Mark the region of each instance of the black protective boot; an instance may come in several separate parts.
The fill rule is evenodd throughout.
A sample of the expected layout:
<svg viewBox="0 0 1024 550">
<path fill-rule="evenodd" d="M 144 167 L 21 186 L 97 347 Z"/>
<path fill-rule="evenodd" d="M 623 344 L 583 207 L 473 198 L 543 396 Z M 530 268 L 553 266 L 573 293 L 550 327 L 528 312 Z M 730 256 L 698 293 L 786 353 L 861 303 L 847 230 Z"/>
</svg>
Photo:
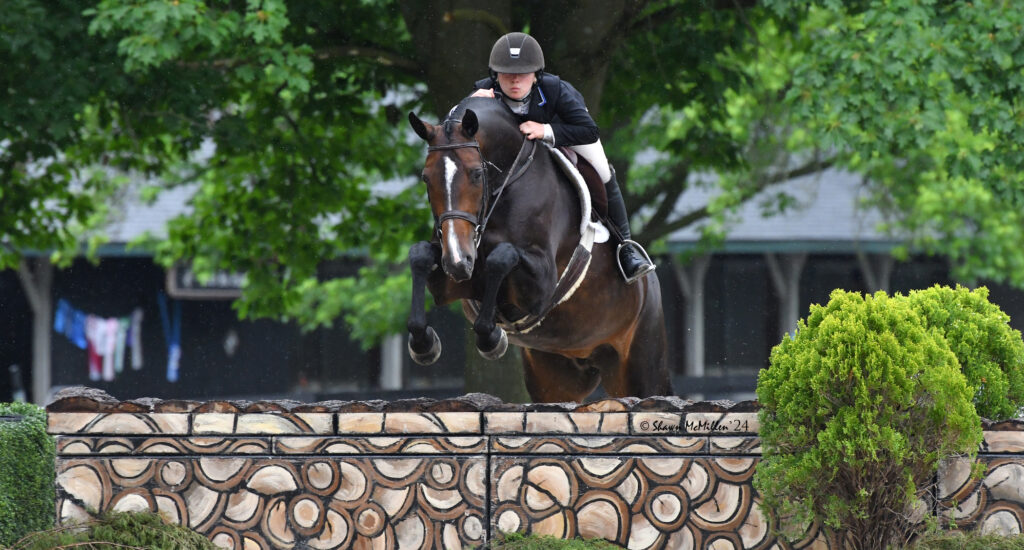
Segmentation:
<svg viewBox="0 0 1024 550">
<path fill-rule="evenodd" d="M 617 257 L 620 270 L 626 282 L 630 284 L 656 268 L 641 245 L 632 240 L 628 219 L 623 199 L 618 185 L 615 170 L 610 165 L 611 175 L 610 180 L 604 184 L 607 196 L 609 221 L 617 227 L 621 240 L 617 250 Z"/>
</svg>

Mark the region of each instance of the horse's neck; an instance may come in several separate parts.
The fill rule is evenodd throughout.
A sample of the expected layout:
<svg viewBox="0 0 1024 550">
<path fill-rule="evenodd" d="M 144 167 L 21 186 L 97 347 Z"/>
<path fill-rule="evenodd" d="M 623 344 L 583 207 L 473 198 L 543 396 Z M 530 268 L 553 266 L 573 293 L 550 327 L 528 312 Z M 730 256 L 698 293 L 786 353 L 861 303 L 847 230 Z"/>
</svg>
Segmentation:
<svg viewBox="0 0 1024 550">
<path fill-rule="evenodd" d="M 567 205 L 578 205 L 579 199 L 577 191 L 560 167 L 556 165 L 548 148 L 544 144 L 538 143 L 534 152 L 534 158 L 528 171 L 516 182 L 511 186 L 518 195 L 545 197 L 545 200 L 538 203 L 539 209 L 544 210 L 559 208 L 565 209 Z"/>
</svg>

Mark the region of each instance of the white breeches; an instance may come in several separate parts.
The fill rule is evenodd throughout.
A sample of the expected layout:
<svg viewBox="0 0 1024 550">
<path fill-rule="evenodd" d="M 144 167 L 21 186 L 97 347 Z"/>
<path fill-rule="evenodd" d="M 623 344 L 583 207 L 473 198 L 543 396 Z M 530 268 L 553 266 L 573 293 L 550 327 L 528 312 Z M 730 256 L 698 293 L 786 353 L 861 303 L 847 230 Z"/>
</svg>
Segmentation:
<svg viewBox="0 0 1024 550">
<path fill-rule="evenodd" d="M 571 149 L 588 161 L 594 168 L 600 177 L 602 182 L 605 183 L 611 179 L 611 173 L 608 160 L 605 154 L 603 146 L 600 140 L 590 144 L 571 146 Z"/>
</svg>

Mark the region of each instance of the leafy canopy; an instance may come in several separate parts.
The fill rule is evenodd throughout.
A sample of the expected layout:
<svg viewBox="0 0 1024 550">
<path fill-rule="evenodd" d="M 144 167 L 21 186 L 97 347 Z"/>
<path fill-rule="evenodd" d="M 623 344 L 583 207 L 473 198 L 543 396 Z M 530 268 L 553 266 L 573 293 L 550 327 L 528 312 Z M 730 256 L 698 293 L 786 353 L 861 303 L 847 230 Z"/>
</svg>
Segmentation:
<svg viewBox="0 0 1024 550">
<path fill-rule="evenodd" d="M 738 207 L 766 190 L 765 214 L 786 210 L 795 199 L 774 184 L 835 166 L 866 175 L 866 198 L 889 214 L 891 227 L 906 237 L 907 247 L 952 257 L 958 277 L 1024 284 L 1024 193 L 1020 127 L 1024 13 L 1003 2 L 769 0 L 763 3 L 690 0 L 619 2 L 609 10 L 585 10 L 566 0 L 532 3 L 497 0 L 485 8 L 452 10 L 438 3 L 328 2 L 156 0 L 49 3 L 9 0 L 0 29 L 0 268 L 13 267 L 26 251 L 59 251 L 68 259 L 85 237 L 100 243 L 99 227 L 125 195 L 153 198 L 163 188 L 188 185 L 196 193 L 187 213 L 170 223 L 168 240 L 150 243 L 161 262 L 190 261 L 201 276 L 222 268 L 247 272 L 247 287 L 237 306 L 243 315 L 295 318 L 310 328 L 344 315 L 369 340 L 400 328 L 407 277 L 401 265 L 407 245 L 430 234 L 422 187 L 410 184 L 422 161 L 422 143 L 409 137 L 402 116 L 408 110 L 441 112 L 484 75 L 489 44 L 504 31 L 527 29 L 544 43 L 548 67 L 583 89 L 620 178 L 638 238 L 657 247 L 674 231 L 700 223 L 708 246 L 721 242 Z M 363 256 L 380 284 L 327 280 L 325 262 Z M 711 199 L 681 203 L 688 191 L 703 187 Z"/>
<path fill-rule="evenodd" d="M 908 237 L 911 245 L 952 258 L 955 275 L 965 280 L 988 279 L 1024 286 L 1024 153 L 1024 98 L 1024 14 L 1010 1 L 944 2 L 932 0 L 815 1 L 769 0 L 764 4 L 795 27 L 803 43 L 787 94 L 791 119 L 838 152 L 840 165 L 867 176 L 871 203 L 891 214 L 890 226 Z"/>
</svg>

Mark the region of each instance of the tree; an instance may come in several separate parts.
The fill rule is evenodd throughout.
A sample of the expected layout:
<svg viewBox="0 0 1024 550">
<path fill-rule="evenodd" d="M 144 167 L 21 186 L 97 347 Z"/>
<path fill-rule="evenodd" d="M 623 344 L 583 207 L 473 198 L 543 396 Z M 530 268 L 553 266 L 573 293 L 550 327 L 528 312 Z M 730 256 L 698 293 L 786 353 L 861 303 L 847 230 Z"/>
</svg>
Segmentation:
<svg viewBox="0 0 1024 550">
<path fill-rule="evenodd" d="M 897 18 L 887 16 L 881 3 L 798 2 L 771 0 L 766 7 L 739 0 L 492 2 L 485 6 L 365 0 L 358 2 L 211 1 L 193 0 L 56 4 L 17 0 L 5 6 L 0 55 L 5 67 L 0 107 L 0 266 L 12 266 L 26 250 L 72 250 L 105 215 L 105 203 L 124 188 L 126 173 L 158 174 L 162 186 L 197 185 L 191 212 L 170 223 L 168 240 L 151 245 L 165 264 L 187 259 L 200 274 L 228 268 L 249 274 L 243 297 L 236 304 L 241 315 L 292 318 L 311 328 L 343 317 L 367 343 L 401 326 L 407 307 L 405 249 L 431 230 L 421 188 L 403 182 L 382 192 L 381 181 L 409 182 L 423 160 L 422 143 L 408 139 L 402 115 L 409 110 L 443 112 L 469 91 L 472 82 L 486 74 L 486 58 L 493 40 L 508 30 L 528 30 L 544 44 L 547 66 L 583 90 L 623 184 L 639 240 L 656 244 L 677 229 L 700 223 L 709 247 L 722 239 L 734 208 L 780 181 L 835 165 L 868 174 L 875 197 L 919 246 L 957 258 L 958 274 L 1024 282 L 1015 145 L 1015 78 L 1005 78 L 1020 50 L 1012 36 L 1020 15 L 1004 16 L 997 3 L 973 3 L 973 7 L 897 2 Z M 319 266 L 355 253 L 370 257 L 360 279 L 321 278 Z M 682 193 L 700 184 L 717 190 L 711 202 L 676 208 Z M 790 204 L 783 192 L 766 209 L 779 211 Z M 204 143 L 216 145 L 208 158 L 194 155 Z M 928 62 L 935 85 L 915 71 Z M 653 153 L 654 163 L 635 162 L 640 153 Z"/>
<path fill-rule="evenodd" d="M 770 0 L 766 3 L 793 32 L 803 54 L 785 94 L 790 116 L 815 141 L 829 145 L 837 165 L 865 175 L 871 203 L 890 213 L 890 227 L 906 238 L 909 246 L 951 258 L 954 275 L 964 280 L 988 279 L 1024 287 L 1024 158 L 1020 147 L 1024 133 L 1021 88 L 1024 83 L 1023 15 L 1008 2 L 870 1 L 851 2 Z"/>
<path fill-rule="evenodd" d="M 20 215 L 44 215 L 26 206 L 73 196 L 75 210 L 57 211 L 50 224 L 24 222 L 3 228 L 6 266 L 26 249 L 74 248 L 85 230 L 103 220 L 105 201 L 125 183 L 108 177 L 113 173 L 157 174 L 165 186 L 198 184 L 191 213 L 171 222 L 168 240 L 152 244 L 162 262 L 189 260 L 200 274 L 223 268 L 247 272 L 246 292 L 237 305 L 242 315 L 295 317 L 309 327 L 330 323 L 344 310 L 359 335 L 370 341 L 383 330 L 400 325 L 404 310 L 404 272 L 399 268 L 407 243 L 429 232 L 429 219 L 418 187 L 386 195 L 373 190 L 374 183 L 414 173 L 423 156 L 418 143 L 407 143 L 400 114 L 427 101 L 438 114 L 468 92 L 472 81 L 485 74 L 486 58 L 494 39 L 507 30 L 528 27 L 546 43 L 549 63 L 586 92 L 595 113 L 607 102 L 626 118 L 650 107 L 631 106 L 629 93 L 604 103 L 602 91 L 614 65 L 630 62 L 611 54 L 655 25 L 667 35 L 668 20 L 678 22 L 715 8 L 698 2 L 664 3 L 608 2 L 599 10 L 568 3 L 495 3 L 486 9 L 443 10 L 437 7 L 385 2 L 287 4 L 271 0 L 238 5 L 226 2 L 104 2 L 59 8 L 18 0 L 4 55 L 18 60 L 22 73 L 10 72 L 5 107 L 12 113 L 47 98 L 62 108 L 34 110 L 37 120 L 6 119 L 4 183 L 30 178 L 17 167 L 61 159 L 62 177 L 54 186 L 4 186 L 25 196 L 3 203 Z M 341 258 L 355 250 L 368 251 L 374 260 L 361 280 L 320 280 L 316 269 L 323 261 Z M 63 40 L 86 44 L 61 56 L 59 87 L 40 80 L 54 64 L 47 64 Z M 211 157 L 196 159 L 195 152 L 210 141 L 216 145 Z M 578 20 L 569 33 L 558 23 L 566 15 Z M 74 193 L 67 182 L 85 181 Z M 696 25 L 712 34 L 711 22 Z M 107 168 L 83 179 L 97 165 Z M 53 136 L 50 127 L 65 129 Z"/>
</svg>

